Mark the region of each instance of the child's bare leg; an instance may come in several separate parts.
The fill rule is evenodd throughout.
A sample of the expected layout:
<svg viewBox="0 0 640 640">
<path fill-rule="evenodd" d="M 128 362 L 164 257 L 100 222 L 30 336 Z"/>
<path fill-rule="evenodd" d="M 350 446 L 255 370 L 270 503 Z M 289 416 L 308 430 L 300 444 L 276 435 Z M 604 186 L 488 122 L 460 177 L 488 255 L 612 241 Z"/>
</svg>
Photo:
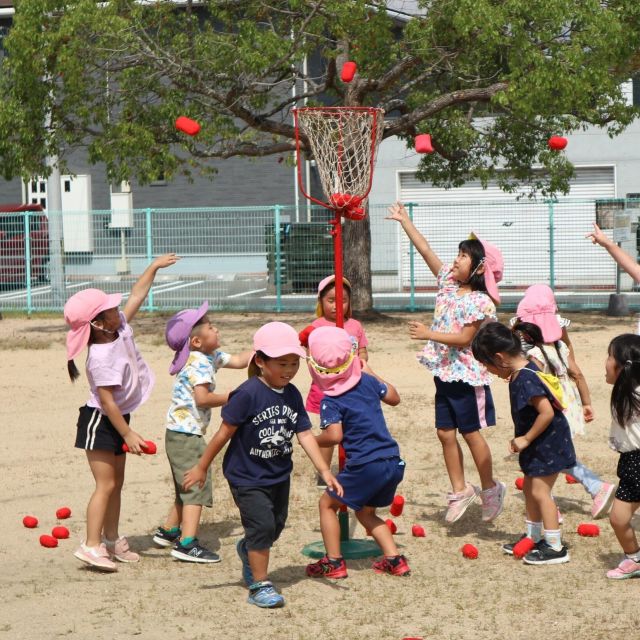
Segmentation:
<svg viewBox="0 0 640 640">
<path fill-rule="evenodd" d="M 492 458 L 491 451 L 485 439 L 479 431 L 475 431 L 470 433 L 462 434 L 468 446 L 479 474 L 482 489 L 485 490 L 495 486 L 495 482 L 493 477 Z"/>
<path fill-rule="evenodd" d="M 182 505 L 181 537 L 181 541 L 188 538 L 197 537 L 200 519 L 201 518 L 202 506 L 189 504 L 190 505 Z"/>
<path fill-rule="evenodd" d="M 532 508 L 536 511 L 532 513 L 528 500 L 527 502 L 527 511 L 532 521 L 543 521 L 544 531 L 557 531 L 559 527 L 556 502 L 553 499 L 551 491 L 558 474 L 554 474 L 547 476 L 525 478 L 525 487 L 528 478 L 532 500 Z"/>
<path fill-rule="evenodd" d="M 115 460 L 116 456 L 111 452 L 100 450 L 87 450 L 86 453 L 90 468 L 94 478 L 96 486 L 87 506 L 87 532 L 85 544 L 90 547 L 97 547 L 102 541 L 102 536 L 105 520 L 110 498 L 116 486 Z"/>
<path fill-rule="evenodd" d="M 268 569 L 270 550 L 268 547 L 267 549 L 253 550 L 248 550 L 248 556 L 252 574 L 255 582 L 260 582 L 268 579 Z"/>
<path fill-rule="evenodd" d="M 442 447 L 445 464 L 450 479 L 453 493 L 459 493 L 464 491 L 466 487 L 463 463 L 463 453 L 457 439 L 457 429 L 453 428 L 437 428 L 437 434 Z"/>
<path fill-rule="evenodd" d="M 631 526 L 631 519 L 638 508 L 640 508 L 640 503 L 628 503 L 615 498 L 609 517 L 611 525 L 618 540 L 623 550 L 627 554 L 632 554 L 639 551 L 639 547 L 635 531 Z"/>
<path fill-rule="evenodd" d="M 390 557 L 398 556 L 398 549 L 395 543 L 391 532 L 384 521 L 377 515 L 374 507 L 364 507 L 355 513 L 359 522 L 368 530 L 369 530 L 385 556 Z"/>
<path fill-rule="evenodd" d="M 336 513 L 341 505 L 339 501 L 333 498 L 326 491 L 321 497 L 319 503 L 320 525 L 326 553 L 330 558 L 336 559 L 341 557 L 340 536 L 340 525 Z"/>
<path fill-rule="evenodd" d="M 183 515 L 183 508 L 182 504 L 174 503 L 171 508 L 162 527 L 166 530 L 170 530 L 176 527 L 179 527 L 182 521 Z"/>
<path fill-rule="evenodd" d="M 126 455 L 115 456 L 114 468 L 115 480 L 114 488 L 108 501 L 103 529 L 105 538 L 112 541 L 119 539 L 119 524 L 121 505 L 121 495 L 124 482 L 126 459 Z"/>
</svg>

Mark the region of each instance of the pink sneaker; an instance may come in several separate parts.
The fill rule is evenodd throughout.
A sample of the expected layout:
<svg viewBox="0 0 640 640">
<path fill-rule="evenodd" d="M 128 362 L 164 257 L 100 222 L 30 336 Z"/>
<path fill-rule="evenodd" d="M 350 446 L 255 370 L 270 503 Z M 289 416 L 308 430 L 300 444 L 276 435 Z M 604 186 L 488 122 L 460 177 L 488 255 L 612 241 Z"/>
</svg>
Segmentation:
<svg viewBox="0 0 640 640">
<path fill-rule="evenodd" d="M 485 522 L 491 522 L 501 514 L 503 510 L 506 487 L 504 483 L 495 480 L 495 486 L 481 492 L 480 495 L 482 503 L 482 520 Z"/>
<path fill-rule="evenodd" d="M 594 498 L 591 510 L 592 515 L 595 520 L 606 515 L 610 510 L 613 500 L 615 497 L 616 485 L 608 483 L 603 483 L 601 488 Z"/>
<path fill-rule="evenodd" d="M 117 571 L 117 566 L 110 558 L 105 544 L 103 543 L 96 547 L 88 547 L 82 542 L 80 546 L 74 553 L 74 556 L 83 562 L 103 571 L 112 572 Z"/>
<path fill-rule="evenodd" d="M 447 496 L 448 507 L 445 517 L 445 521 L 450 524 L 455 522 L 460 519 L 470 505 L 476 500 L 480 493 L 480 489 L 468 482 L 464 491 L 457 493 L 448 493 Z"/>
<path fill-rule="evenodd" d="M 636 577 L 640 577 L 640 564 L 628 558 L 624 558 L 616 568 L 609 570 L 606 574 L 607 578 L 616 580 L 625 579 Z"/>
<path fill-rule="evenodd" d="M 127 540 L 124 536 L 120 536 L 116 541 L 105 541 L 108 552 L 112 557 L 121 562 L 128 563 L 137 563 L 140 559 L 139 554 L 130 550 L 129 544 Z"/>
</svg>

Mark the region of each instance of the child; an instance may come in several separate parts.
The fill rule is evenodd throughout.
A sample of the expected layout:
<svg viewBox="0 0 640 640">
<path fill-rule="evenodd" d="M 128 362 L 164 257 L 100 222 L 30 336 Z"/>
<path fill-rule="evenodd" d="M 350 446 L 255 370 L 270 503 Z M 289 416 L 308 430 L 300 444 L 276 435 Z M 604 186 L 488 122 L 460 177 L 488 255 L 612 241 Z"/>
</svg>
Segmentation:
<svg viewBox="0 0 640 640">
<path fill-rule="evenodd" d="M 347 567 L 341 553 L 340 528 L 336 513 L 343 504 L 354 510 L 358 520 L 372 535 L 382 550 L 384 557 L 373 564 L 374 572 L 408 577 L 410 569 L 404 556 L 400 555 L 390 530 L 382 519 L 376 515 L 376 508 L 390 505 L 393 500 L 396 488 L 403 479 L 405 464 L 400 457 L 398 445 L 389 433 L 382 411 L 381 401 L 394 407 L 401 401 L 396 389 L 373 373 L 365 361 L 361 361 L 356 352 L 357 344 L 344 329 L 335 327 L 320 327 L 310 334 L 308 366 L 312 377 L 324 394 L 321 409 L 321 434 L 316 438 L 320 447 L 342 443 L 348 462 L 337 478 L 345 491 L 342 497 L 328 489 L 319 501 L 320 522 L 326 555 L 317 562 L 307 565 L 306 572 L 309 577 L 347 578 Z"/>
<path fill-rule="evenodd" d="M 557 316 L 557 307 L 553 291 L 545 284 L 536 284 L 528 288 L 523 299 L 519 303 L 513 329 L 521 338 L 528 358 L 533 360 L 541 371 L 552 374 L 558 378 L 563 391 L 564 400 L 567 406 L 565 413 L 572 435 L 579 434 L 583 435 L 585 422 L 591 422 L 594 418 L 587 382 L 577 364 L 571 347 L 567 343 L 568 338 L 567 327 L 569 322 L 563 319 L 562 327 Z M 593 500 L 591 511 L 593 518 L 603 517 L 609 511 L 616 489 L 616 485 L 605 482 L 594 472 L 577 460 L 575 467 L 563 470 L 577 479 L 590 494 Z"/>
<path fill-rule="evenodd" d="M 523 351 L 519 337 L 505 325 L 495 322 L 482 327 L 475 336 L 472 344 L 473 354 L 491 373 L 509 381 L 511 413 L 515 428 L 515 435 L 510 444 L 511 453 L 519 453 L 519 464 L 525 476 L 523 488 L 527 512 L 526 533 L 537 545 L 524 558 L 524 562 L 533 565 L 558 564 L 570 561 L 568 550 L 562 543 L 557 511 L 551 492 L 559 472 L 576 464 L 575 455 L 568 423 L 555 396 L 538 374 L 539 370 L 535 363 L 528 360 Z M 515 543 L 502 545 L 505 552 L 512 555 Z"/>
<path fill-rule="evenodd" d="M 203 487 L 210 464 L 228 441 L 229 445 L 223 459 L 223 472 L 229 483 L 234 500 L 239 509 L 245 535 L 237 544 L 237 552 L 241 559 L 243 579 L 249 588 L 248 602 L 264 609 L 284 606 L 284 599 L 267 578 L 270 549 L 284 528 L 288 512 L 290 477 L 292 470 L 292 436 L 296 435 L 300 444 L 330 488 L 342 496 L 342 489 L 323 460 L 317 443 L 310 430 L 311 425 L 300 394 L 291 381 L 299 369 L 299 359 L 306 356 L 294 329 L 285 323 L 271 322 L 260 328 L 254 335 L 254 351 L 249 366 L 250 378 L 230 394 L 229 400 L 222 410 L 222 424 L 196 465 L 184 475 L 184 490 L 196 484 Z"/>
<path fill-rule="evenodd" d="M 307 347 L 309 334 L 314 329 L 320 327 L 336 327 L 336 309 L 335 276 L 332 274 L 321 281 L 318 286 L 318 298 L 316 308 L 316 319 L 299 334 L 302 345 Z M 358 347 L 358 355 L 361 360 L 368 360 L 368 354 L 367 350 L 368 340 L 362 324 L 351 316 L 351 285 L 348 279 L 343 278 L 343 305 L 344 327 L 348 334 L 357 340 Z M 323 394 L 316 382 L 312 381 L 305 405 L 307 412 L 315 414 L 320 414 L 320 404 Z M 326 463 L 330 466 L 334 447 L 322 447 L 321 452 Z M 324 487 L 324 481 L 318 476 L 318 485 Z"/>
<path fill-rule="evenodd" d="M 452 489 L 447 498 L 448 506 L 445 518 L 446 523 L 453 523 L 460 519 L 470 505 L 480 496 L 482 503 L 482 520 L 489 523 L 502 513 L 506 486 L 493 478 L 491 450 L 480 432 L 481 428 L 495 425 L 494 404 L 489 386 L 491 379 L 485 368 L 473 358 L 470 345 L 480 326 L 489 319 L 494 319 L 499 298 L 497 283 L 502 279 L 503 260 L 500 251 L 488 242 L 479 240 L 475 235 L 460 243 L 458 254 L 452 265 L 444 265 L 411 221 L 405 208 L 400 202 L 389 208 L 391 214 L 388 218 L 399 222 L 437 280 L 438 291 L 431 329 L 415 321 L 409 322 L 411 339 L 428 340 L 419 360 L 433 373 L 436 387 L 435 406 L 436 410 L 435 423 Z M 457 431 L 461 434 L 468 446 L 479 474 L 482 490 L 465 481 L 462 450 L 457 439 Z"/>
<path fill-rule="evenodd" d="M 640 506 L 640 336 L 632 334 L 623 334 L 613 339 L 609 346 L 605 369 L 605 381 L 613 386 L 610 402 L 612 417 L 609 439 L 610 447 L 620 453 L 617 469 L 619 482 L 610 516 L 610 522 L 624 553 L 625 557 L 617 567 L 607 572 L 607 577 L 611 579 L 625 579 L 640 576 L 640 549 L 635 532 L 631 525 L 631 519 Z"/>
<path fill-rule="evenodd" d="M 64 319 L 70 328 L 66 340 L 69 377 L 74 382 L 80 375 L 73 359 L 88 345 L 86 372 L 90 388 L 90 397 L 85 406 L 80 408 L 75 446 L 84 450 L 96 485 L 88 504 L 86 538 L 73 555 L 81 561 L 104 571 L 116 571 L 117 567 L 113 559 L 123 562 L 138 562 L 139 555 L 130 550 L 127 539 L 119 535 L 118 528 L 126 459 L 122 447 L 125 442 L 132 454 L 140 455 L 144 445 L 144 439 L 129 427 L 130 414 L 148 399 L 155 379 L 137 349 L 129 323 L 136 314 L 148 293 L 158 270 L 174 264 L 179 258 L 174 254 L 168 254 L 154 260 L 136 282 L 122 311 L 118 309 L 122 296 L 118 293 L 107 294 L 97 289 L 87 289 L 74 294 L 64 305 Z"/>
<path fill-rule="evenodd" d="M 170 375 L 176 375 L 171 403 L 167 416 L 167 428 L 165 436 L 165 446 L 174 482 L 175 500 L 163 525 L 156 530 L 153 541 L 162 547 L 174 546 L 170 555 L 180 560 L 199 563 L 212 563 L 221 561 L 219 556 L 200 545 L 197 535 L 203 505 L 212 507 L 212 488 L 210 471 L 202 489 L 194 486 L 188 491 L 183 491 L 181 486 L 184 473 L 196 464 L 205 449 L 206 444 L 203 437 L 211 417 L 211 408 L 224 405 L 228 399 L 228 393 L 214 393 L 216 372 L 221 368 L 245 368 L 248 364 L 250 352 L 238 355 L 231 355 L 219 350 L 220 342 L 219 332 L 211 323 L 207 313 L 209 304 L 205 301 L 199 308 L 181 311 L 172 317 L 167 324 L 165 336 L 169 346 L 176 354 L 169 369 Z"/>
</svg>

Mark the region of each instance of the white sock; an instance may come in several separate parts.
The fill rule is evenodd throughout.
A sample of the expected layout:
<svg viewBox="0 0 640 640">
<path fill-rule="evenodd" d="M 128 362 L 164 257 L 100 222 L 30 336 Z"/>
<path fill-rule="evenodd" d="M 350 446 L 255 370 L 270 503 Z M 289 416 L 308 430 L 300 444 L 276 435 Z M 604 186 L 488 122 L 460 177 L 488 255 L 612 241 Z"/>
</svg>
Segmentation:
<svg viewBox="0 0 640 640">
<path fill-rule="evenodd" d="M 526 533 L 527 537 L 531 538 L 535 543 L 539 542 L 542 538 L 543 522 L 533 522 L 526 519 Z"/>
<path fill-rule="evenodd" d="M 547 543 L 551 547 L 556 551 L 560 551 L 562 549 L 561 530 L 560 529 L 556 530 L 544 530 L 544 538 Z"/>
<path fill-rule="evenodd" d="M 637 563 L 640 563 L 640 548 L 639 550 L 633 553 L 629 554 L 625 554 L 626 558 L 627 558 Z"/>
</svg>

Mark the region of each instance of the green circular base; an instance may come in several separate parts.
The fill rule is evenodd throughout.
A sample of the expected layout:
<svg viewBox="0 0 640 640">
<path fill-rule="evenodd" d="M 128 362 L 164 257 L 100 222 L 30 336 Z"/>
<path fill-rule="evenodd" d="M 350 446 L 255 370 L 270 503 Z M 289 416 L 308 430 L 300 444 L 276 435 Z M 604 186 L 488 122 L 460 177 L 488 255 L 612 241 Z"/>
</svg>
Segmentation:
<svg viewBox="0 0 640 640">
<path fill-rule="evenodd" d="M 359 559 L 377 556 L 382 553 L 379 546 L 374 540 L 360 539 L 341 540 L 341 550 L 342 556 L 346 559 Z M 303 555 L 316 559 L 322 558 L 326 553 L 323 541 L 322 540 L 306 545 L 302 550 Z"/>
</svg>

